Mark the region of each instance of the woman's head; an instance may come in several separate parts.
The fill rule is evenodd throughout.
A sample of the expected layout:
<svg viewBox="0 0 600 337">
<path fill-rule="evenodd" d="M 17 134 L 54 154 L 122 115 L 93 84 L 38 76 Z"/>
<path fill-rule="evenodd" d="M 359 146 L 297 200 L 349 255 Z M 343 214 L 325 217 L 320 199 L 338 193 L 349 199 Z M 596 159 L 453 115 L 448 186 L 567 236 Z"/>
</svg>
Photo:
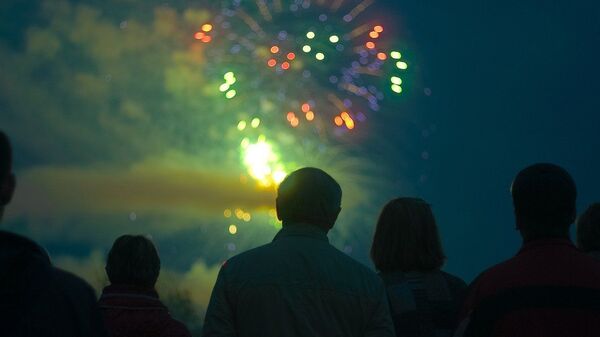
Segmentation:
<svg viewBox="0 0 600 337">
<path fill-rule="evenodd" d="M 377 269 L 382 272 L 405 271 L 427 271 L 441 268 L 446 258 L 444 254 L 436 223 L 430 207 L 424 200 L 416 198 L 398 198 L 389 202 L 383 209 L 378 220 L 371 249 L 371 257 Z"/>
<path fill-rule="evenodd" d="M 160 259 L 157 251 L 151 240 L 145 236 L 141 235 L 123 235 L 116 239 L 107 257 L 106 271 L 111 283 L 119 285 L 131 285 L 147 287 L 154 287 L 160 272 Z"/>
</svg>

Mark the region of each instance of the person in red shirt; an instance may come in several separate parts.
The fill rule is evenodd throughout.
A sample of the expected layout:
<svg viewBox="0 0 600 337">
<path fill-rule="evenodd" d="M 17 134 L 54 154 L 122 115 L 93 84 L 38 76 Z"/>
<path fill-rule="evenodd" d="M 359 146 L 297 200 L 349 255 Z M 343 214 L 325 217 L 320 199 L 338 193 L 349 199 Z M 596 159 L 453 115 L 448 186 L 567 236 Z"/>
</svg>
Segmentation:
<svg viewBox="0 0 600 337">
<path fill-rule="evenodd" d="M 522 170 L 515 179 L 511 187 L 517 228 L 523 239 L 523 245 L 516 256 L 485 271 L 472 283 L 461 316 L 461 325 L 454 336 L 564 337 L 600 336 L 600 262 L 576 249 L 569 237 L 569 227 L 574 222 L 576 213 L 576 186 L 571 176 L 561 167 L 551 164 L 536 164 Z"/>
<path fill-rule="evenodd" d="M 190 333 L 184 324 L 171 317 L 167 309 L 161 302 L 155 289 L 155 285 L 160 271 L 160 260 L 154 244 L 146 237 L 139 235 L 123 235 L 115 241 L 108 255 L 106 267 L 106 271 L 111 284 L 104 288 L 99 304 L 110 337 L 191 337 Z"/>
</svg>

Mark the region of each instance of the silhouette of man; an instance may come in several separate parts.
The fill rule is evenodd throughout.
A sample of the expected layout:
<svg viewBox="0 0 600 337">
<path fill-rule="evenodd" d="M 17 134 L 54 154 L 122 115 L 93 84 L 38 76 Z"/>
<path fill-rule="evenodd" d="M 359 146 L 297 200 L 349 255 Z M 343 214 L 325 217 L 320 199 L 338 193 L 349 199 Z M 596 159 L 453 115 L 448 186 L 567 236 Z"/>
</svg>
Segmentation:
<svg viewBox="0 0 600 337">
<path fill-rule="evenodd" d="M 96 336 L 105 336 L 104 329 L 93 289 L 84 281 L 73 275 L 53 267 L 45 250 L 34 242 L 24 237 L 4 231 L 0 231 L 0 336 L 34 336 L 38 337 L 53 336 L 69 337 Z M 10 203 L 16 184 L 16 179 L 12 171 L 12 153 L 9 141 L 6 135 L 0 131 L 0 218 L 3 213 L 4 207 Z"/>
<path fill-rule="evenodd" d="M 280 185 L 276 204 L 278 217 L 283 223 L 283 227 L 271 243 L 233 257 L 222 266 L 211 297 L 204 324 L 204 336 L 270 337 L 321 336 L 394 336 L 394 330 L 383 284 L 375 273 L 355 261 L 329 244 L 327 234 L 334 225 L 340 211 L 342 191 L 337 182 L 324 171 L 314 168 L 303 168 L 290 174 Z"/>
<path fill-rule="evenodd" d="M 455 336 L 509 336 L 514 337 L 527 336 L 554 337 L 562 336 L 579 337 L 600 335 L 600 263 L 589 256 L 577 250 L 569 239 L 569 227 L 575 220 L 576 187 L 572 178 L 564 169 L 552 164 L 537 164 L 526 168 L 517 175 L 511 187 L 517 228 L 523 239 L 523 245 L 516 256 L 482 273 L 472 284 L 462 314 L 462 323 Z"/>
<path fill-rule="evenodd" d="M 157 251 L 151 240 L 141 235 L 124 235 L 116 239 L 107 257 L 106 272 L 111 283 L 112 284 L 104 288 L 99 304 L 110 336 L 143 337 L 190 337 L 190 333 L 184 324 L 171 317 L 166 307 L 161 302 L 155 288 L 160 271 L 160 259 Z"/>
</svg>

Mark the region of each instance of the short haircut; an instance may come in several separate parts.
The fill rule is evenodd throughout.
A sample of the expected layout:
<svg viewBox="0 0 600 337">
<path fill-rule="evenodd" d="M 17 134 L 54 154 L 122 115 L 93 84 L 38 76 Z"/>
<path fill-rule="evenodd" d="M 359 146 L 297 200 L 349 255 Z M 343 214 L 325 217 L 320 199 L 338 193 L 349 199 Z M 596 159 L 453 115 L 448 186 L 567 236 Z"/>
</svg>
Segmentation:
<svg viewBox="0 0 600 337">
<path fill-rule="evenodd" d="M 391 201 L 383 208 L 377 223 L 370 253 L 372 261 L 380 272 L 412 271 L 428 271 L 440 269 L 446 260 L 435 219 L 430 206 L 424 200 L 416 198 L 399 198 Z"/>
<path fill-rule="evenodd" d="M 600 203 L 594 203 L 577 219 L 577 244 L 578 248 L 585 252 L 600 251 Z"/>
<path fill-rule="evenodd" d="M 12 170 L 12 154 L 11 145 L 8 136 L 4 132 L 0 130 L 0 179 L 6 178 Z"/>
<path fill-rule="evenodd" d="M 278 189 L 278 210 L 280 219 L 284 221 L 300 222 L 304 222 L 321 225 L 329 221 L 332 215 L 336 215 L 340 208 L 342 195 L 342 191 L 340 186 L 335 179 L 321 169 L 308 167 L 297 170 L 291 173 L 283 180 Z"/>
<path fill-rule="evenodd" d="M 521 224 L 529 228 L 522 228 L 541 234 L 555 231 L 562 228 L 567 228 L 574 220 L 576 212 L 576 200 L 577 192 L 574 180 L 566 170 L 554 164 L 540 163 L 528 167 L 519 172 L 514 181 L 511 190 L 516 217 L 521 220 Z"/>
<path fill-rule="evenodd" d="M 111 249 L 108 254 L 106 269 L 109 280 L 112 284 L 127 285 L 133 285 L 147 287 L 153 287 L 157 281 L 160 271 L 160 259 L 157 251 L 151 240 L 144 236 L 140 235 L 124 235 L 116 239 Z"/>
</svg>

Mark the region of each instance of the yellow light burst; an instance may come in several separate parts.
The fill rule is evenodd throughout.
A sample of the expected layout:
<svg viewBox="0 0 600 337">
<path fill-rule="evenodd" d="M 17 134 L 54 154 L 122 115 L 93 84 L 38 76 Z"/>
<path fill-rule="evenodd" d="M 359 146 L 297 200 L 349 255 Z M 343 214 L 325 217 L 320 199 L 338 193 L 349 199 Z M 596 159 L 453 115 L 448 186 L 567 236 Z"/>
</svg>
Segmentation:
<svg viewBox="0 0 600 337">
<path fill-rule="evenodd" d="M 249 143 L 246 147 L 242 147 L 242 159 L 243 163 L 247 169 L 248 174 L 261 185 L 259 186 L 267 187 L 276 186 L 285 178 L 286 174 L 279 157 L 274 151 L 272 146 L 263 135 L 254 143 Z"/>
<path fill-rule="evenodd" d="M 236 234 L 238 229 L 237 230 L 237 226 L 233 224 L 231 224 L 228 229 L 230 234 L 233 235 L 235 235 Z"/>
</svg>

